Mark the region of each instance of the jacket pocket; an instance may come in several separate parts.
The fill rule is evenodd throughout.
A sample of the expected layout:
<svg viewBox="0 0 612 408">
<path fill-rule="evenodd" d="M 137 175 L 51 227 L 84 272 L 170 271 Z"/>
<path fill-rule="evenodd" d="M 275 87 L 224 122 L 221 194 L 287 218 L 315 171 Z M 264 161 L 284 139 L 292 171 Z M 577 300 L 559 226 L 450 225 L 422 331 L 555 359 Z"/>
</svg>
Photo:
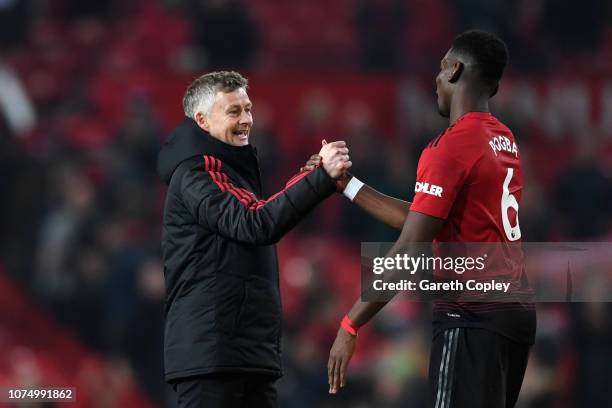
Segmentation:
<svg viewBox="0 0 612 408">
<path fill-rule="evenodd" d="M 216 318 L 215 320 L 218 332 L 230 336 L 234 335 L 242 317 L 247 299 L 247 285 L 243 278 L 232 275 L 224 275 L 218 274 L 216 281 Z"/>
<path fill-rule="evenodd" d="M 238 312 L 235 319 L 231 334 L 233 338 L 241 324 L 241 320 L 243 316 L 249 300 L 249 285 L 243 281 L 243 290 L 244 288 L 243 296 Z"/>
<path fill-rule="evenodd" d="M 244 309 L 241 315 L 239 324 L 236 334 L 247 337 L 256 341 L 270 345 L 276 345 L 280 335 L 280 323 L 281 319 L 280 298 L 277 288 L 271 283 L 259 278 L 253 277 L 247 281 L 248 300 L 244 305 Z"/>
</svg>

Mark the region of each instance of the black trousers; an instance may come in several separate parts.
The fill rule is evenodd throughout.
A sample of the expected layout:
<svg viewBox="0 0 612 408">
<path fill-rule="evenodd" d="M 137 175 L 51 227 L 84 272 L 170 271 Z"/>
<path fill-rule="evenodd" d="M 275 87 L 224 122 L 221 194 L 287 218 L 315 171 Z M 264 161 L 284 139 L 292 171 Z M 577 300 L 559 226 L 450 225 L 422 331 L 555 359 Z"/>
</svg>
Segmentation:
<svg viewBox="0 0 612 408">
<path fill-rule="evenodd" d="M 172 384 L 173 388 L 177 394 L 179 408 L 278 408 L 278 402 L 276 384 L 277 378 L 258 374 L 239 374 L 212 374 L 176 380 Z"/>
<path fill-rule="evenodd" d="M 489 330 L 466 328 L 452 328 L 436 335 L 432 346 L 429 370 L 429 380 L 432 391 L 431 408 L 512 408 L 517 401 L 527 364 L 530 346 L 518 343 Z"/>
</svg>

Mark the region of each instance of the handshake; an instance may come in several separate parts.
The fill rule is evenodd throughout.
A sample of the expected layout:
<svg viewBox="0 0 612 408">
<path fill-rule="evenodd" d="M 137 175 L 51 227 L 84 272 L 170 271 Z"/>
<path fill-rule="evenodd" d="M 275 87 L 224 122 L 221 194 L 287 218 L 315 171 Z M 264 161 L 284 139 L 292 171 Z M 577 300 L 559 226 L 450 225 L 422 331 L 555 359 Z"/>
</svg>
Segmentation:
<svg viewBox="0 0 612 408">
<path fill-rule="evenodd" d="M 348 169 L 352 166 L 349 156 L 349 150 L 345 141 L 336 141 L 328 144 L 325 139 L 322 142 L 322 147 L 319 153 L 311 156 L 304 167 L 300 168 L 300 172 L 312 170 L 318 165 L 322 165 L 327 174 L 339 185 L 343 179 L 346 179 Z"/>
</svg>

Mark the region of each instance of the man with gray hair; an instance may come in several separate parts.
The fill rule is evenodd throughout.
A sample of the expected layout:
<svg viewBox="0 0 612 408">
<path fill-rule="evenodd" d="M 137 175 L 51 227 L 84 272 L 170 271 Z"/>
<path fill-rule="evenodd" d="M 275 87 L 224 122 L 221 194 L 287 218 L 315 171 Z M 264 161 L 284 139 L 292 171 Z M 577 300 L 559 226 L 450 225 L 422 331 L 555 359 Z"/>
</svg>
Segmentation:
<svg viewBox="0 0 612 408">
<path fill-rule="evenodd" d="M 275 243 L 317 205 L 336 190 L 335 179 L 343 176 L 351 164 L 345 142 L 328 143 L 320 150 L 321 166 L 300 173 L 290 180 L 283 190 L 266 199 L 262 199 L 262 187 L 256 150 L 249 143 L 249 134 L 253 124 L 252 105 L 247 93 L 247 80 L 236 72 L 213 72 L 196 79 L 187 89 L 183 102 L 186 117 L 166 141 L 159 155 L 158 172 L 168 187 L 163 220 L 162 245 L 166 286 L 165 359 L 165 377 L 177 393 L 179 407 L 277 407 L 276 381 L 281 375 L 281 309 L 278 267 Z"/>
</svg>

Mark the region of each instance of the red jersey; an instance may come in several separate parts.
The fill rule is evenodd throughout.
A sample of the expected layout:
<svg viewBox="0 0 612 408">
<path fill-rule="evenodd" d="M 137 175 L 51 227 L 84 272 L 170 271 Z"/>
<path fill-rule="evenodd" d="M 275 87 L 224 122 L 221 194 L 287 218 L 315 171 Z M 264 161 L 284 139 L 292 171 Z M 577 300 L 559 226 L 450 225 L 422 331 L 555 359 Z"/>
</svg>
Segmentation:
<svg viewBox="0 0 612 408">
<path fill-rule="evenodd" d="M 491 247 L 496 252 L 485 272 L 466 272 L 462 279 L 484 280 L 494 278 L 502 278 L 511 283 L 514 291 L 525 291 L 526 281 L 524 274 L 522 249 L 520 245 L 521 233 L 518 216 L 523 186 L 523 182 L 519 149 L 511 131 L 491 114 L 487 112 L 468 112 L 445 131 L 429 143 L 423 151 L 418 164 L 414 199 L 409 210 L 446 220 L 442 229 L 434 241 L 434 249 L 442 243 L 499 243 Z M 470 307 L 468 303 L 436 302 L 437 319 L 444 321 L 446 327 L 468 326 L 491 328 L 490 320 L 495 320 L 493 312 L 506 311 L 525 311 L 525 305 L 520 303 L 497 302 Z M 522 341 L 529 341 L 530 336 L 514 335 L 512 327 L 502 327 L 501 332 Z M 492 327 L 498 330 L 500 324 L 509 326 L 513 324 L 497 320 Z M 451 278 L 452 272 L 440 278 Z"/>
<path fill-rule="evenodd" d="M 523 186 L 523 182 L 519 151 L 512 132 L 492 115 L 485 112 L 470 112 L 463 116 L 425 148 L 419 160 L 414 199 L 410 210 L 447 220 L 445 225 L 435 241 L 448 242 L 499 242 L 520 240 L 521 236 L 518 215 Z"/>
</svg>

